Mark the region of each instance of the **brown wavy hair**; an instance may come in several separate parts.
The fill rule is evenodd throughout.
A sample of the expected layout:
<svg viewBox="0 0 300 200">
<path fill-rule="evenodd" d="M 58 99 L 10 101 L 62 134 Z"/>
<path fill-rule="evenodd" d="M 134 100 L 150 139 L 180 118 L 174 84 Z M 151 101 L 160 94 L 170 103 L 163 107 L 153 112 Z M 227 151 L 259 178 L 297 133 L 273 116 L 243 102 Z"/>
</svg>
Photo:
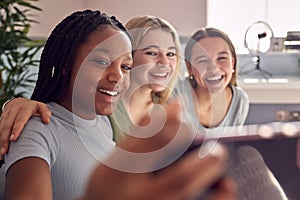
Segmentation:
<svg viewBox="0 0 300 200">
<path fill-rule="evenodd" d="M 192 49 L 201 39 L 209 37 L 218 37 L 226 41 L 226 42 L 229 46 L 231 53 L 234 59 L 234 71 L 232 77 L 230 81 L 230 84 L 234 86 L 237 86 L 237 57 L 234 45 L 233 44 L 228 35 L 222 31 L 218 29 L 210 27 L 206 28 L 202 28 L 195 32 L 188 41 L 185 48 L 185 52 L 184 53 L 186 62 L 190 62 L 190 58 Z"/>
</svg>

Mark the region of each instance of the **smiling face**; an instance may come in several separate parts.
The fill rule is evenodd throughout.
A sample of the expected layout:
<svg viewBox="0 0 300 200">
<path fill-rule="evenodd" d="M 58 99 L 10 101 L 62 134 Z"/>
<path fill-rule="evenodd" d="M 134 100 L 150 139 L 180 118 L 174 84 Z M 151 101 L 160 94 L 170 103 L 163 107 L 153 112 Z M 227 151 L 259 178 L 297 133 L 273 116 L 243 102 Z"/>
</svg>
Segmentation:
<svg viewBox="0 0 300 200">
<path fill-rule="evenodd" d="M 191 52 L 190 63 L 187 63 L 189 73 L 194 75 L 199 88 L 209 90 L 209 92 L 216 93 L 224 89 L 228 86 L 230 82 L 233 75 L 234 63 L 235 62 L 228 44 L 224 39 L 217 37 L 205 37 L 198 41 L 194 46 Z"/>
<path fill-rule="evenodd" d="M 129 84 L 129 73 L 132 64 L 131 49 L 131 44 L 129 38 L 125 33 L 107 26 L 91 33 L 84 42 L 79 45 L 75 54 L 70 83 L 69 87 L 60 103 L 78 115 L 84 118 L 93 118 L 95 114 L 108 115 L 112 113 L 115 106 L 122 94 Z"/>
<path fill-rule="evenodd" d="M 155 92 L 163 91 L 169 83 L 177 67 L 177 49 L 174 43 L 172 35 L 168 32 L 161 29 L 154 29 L 148 31 L 140 42 L 138 47 L 134 51 L 133 57 L 134 57 L 133 67 L 131 75 L 131 84 L 136 84 L 140 86 L 144 86 Z"/>
</svg>

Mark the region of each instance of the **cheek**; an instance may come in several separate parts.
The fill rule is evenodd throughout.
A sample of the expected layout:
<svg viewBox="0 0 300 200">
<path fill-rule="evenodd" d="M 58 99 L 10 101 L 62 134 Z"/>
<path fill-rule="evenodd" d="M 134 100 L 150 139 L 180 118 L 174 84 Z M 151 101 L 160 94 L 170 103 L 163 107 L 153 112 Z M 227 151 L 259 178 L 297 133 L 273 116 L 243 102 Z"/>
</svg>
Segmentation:
<svg viewBox="0 0 300 200">
<path fill-rule="evenodd" d="M 204 75 L 207 71 L 207 67 L 203 65 L 204 66 L 198 65 L 194 65 L 192 69 L 192 71 L 194 75 L 195 76 L 200 77 Z"/>
<path fill-rule="evenodd" d="M 79 74 L 78 72 L 75 82 L 76 88 L 79 88 L 81 91 L 81 93 L 90 94 L 91 94 L 96 91 L 95 90 L 99 83 L 101 79 L 103 79 L 102 75 L 103 75 L 102 71 L 89 69 L 90 70 L 81 70 Z"/>
<path fill-rule="evenodd" d="M 142 66 L 152 61 L 148 58 L 142 55 L 137 55 L 133 57 L 133 66 L 136 67 Z"/>
<path fill-rule="evenodd" d="M 148 63 L 148 64 L 141 65 L 133 67 L 130 73 L 130 79 L 133 80 L 138 80 L 145 79 L 147 75 L 147 74 L 152 67 L 154 65 L 152 65 Z"/>
<path fill-rule="evenodd" d="M 228 72 L 226 73 L 231 74 L 234 67 L 232 63 L 225 63 L 221 65 L 220 65 L 223 71 Z"/>
<path fill-rule="evenodd" d="M 171 60 L 170 63 L 172 70 L 175 71 L 177 70 L 177 60 Z"/>
<path fill-rule="evenodd" d="M 130 84 L 130 81 L 131 73 L 126 74 L 124 76 L 123 87 L 124 89 L 122 90 L 127 90 Z"/>
</svg>

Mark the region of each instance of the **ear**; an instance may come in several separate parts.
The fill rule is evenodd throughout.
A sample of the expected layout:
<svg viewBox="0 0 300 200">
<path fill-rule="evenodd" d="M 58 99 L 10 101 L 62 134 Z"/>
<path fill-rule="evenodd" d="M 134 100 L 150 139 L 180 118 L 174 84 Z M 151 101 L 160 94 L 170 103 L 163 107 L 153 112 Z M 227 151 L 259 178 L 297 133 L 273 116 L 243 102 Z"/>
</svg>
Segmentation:
<svg viewBox="0 0 300 200">
<path fill-rule="evenodd" d="M 190 62 L 186 61 L 185 60 L 186 68 L 189 74 L 193 74 L 192 66 Z"/>
<path fill-rule="evenodd" d="M 67 74 L 67 70 L 68 71 L 66 67 L 63 67 L 62 74 L 65 75 Z"/>
<path fill-rule="evenodd" d="M 234 57 L 232 57 L 232 60 L 233 70 L 237 70 L 235 69 L 236 67 L 236 61 Z"/>
</svg>

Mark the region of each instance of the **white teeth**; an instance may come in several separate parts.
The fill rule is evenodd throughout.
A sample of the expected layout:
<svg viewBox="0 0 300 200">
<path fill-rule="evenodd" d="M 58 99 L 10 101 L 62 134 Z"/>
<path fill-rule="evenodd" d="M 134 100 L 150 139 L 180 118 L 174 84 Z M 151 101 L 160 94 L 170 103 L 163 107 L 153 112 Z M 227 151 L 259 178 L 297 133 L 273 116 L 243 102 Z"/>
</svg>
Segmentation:
<svg viewBox="0 0 300 200">
<path fill-rule="evenodd" d="M 163 72 L 165 73 L 151 73 L 151 75 L 159 77 L 166 77 L 167 76 L 167 72 Z"/>
<path fill-rule="evenodd" d="M 223 77 L 220 75 L 219 76 L 211 77 L 206 78 L 207 81 L 214 81 L 219 80 Z"/>
<path fill-rule="evenodd" d="M 100 89 L 97 90 L 103 93 L 105 93 L 111 96 L 115 96 L 119 94 L 120 93 L 115 91 L 111 91 Z"/>
</svg>

